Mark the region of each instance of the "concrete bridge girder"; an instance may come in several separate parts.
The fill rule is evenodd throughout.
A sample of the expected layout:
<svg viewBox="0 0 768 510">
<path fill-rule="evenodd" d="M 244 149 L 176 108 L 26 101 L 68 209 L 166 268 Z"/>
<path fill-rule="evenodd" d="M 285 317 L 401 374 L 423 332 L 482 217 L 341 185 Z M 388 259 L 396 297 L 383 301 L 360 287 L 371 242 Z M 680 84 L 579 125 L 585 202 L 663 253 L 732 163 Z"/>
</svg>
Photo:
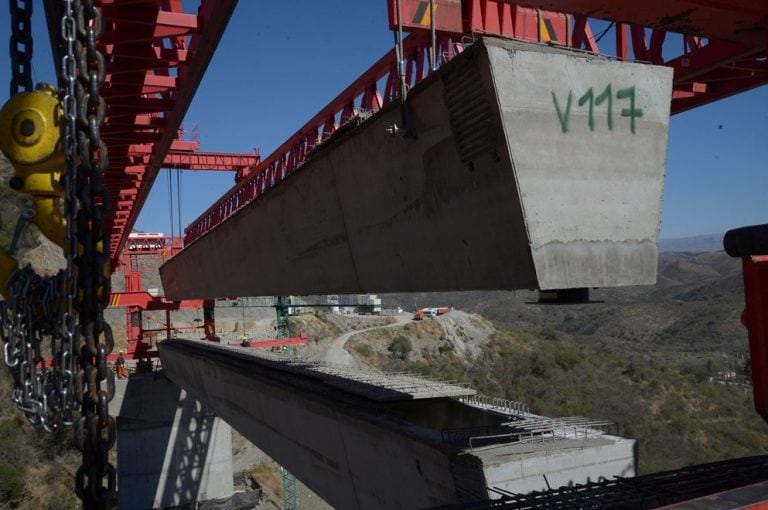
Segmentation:
<svg viewBox="0 0 768 510">
<path fill-rule="evenodd" d="M 636 462 L 636 442 L 527 413 L 470 405 L 473 391 L 464 389 L 465 401 L 435 394 L 431 396 L 397 390 L 387 392 L 361 391 L 359 373 L 353 369 L 341 370 L 332 377 L 318 377 L 317 365 L 281 358 L 199 341 L 175 340 L 162 342 L 159 347 L 165 375 L 232 426 L 336 509 L 380 510 L 394 508 L 428 508 L 455 503 L 479 501 L 494 497 L 489 487 L 523 493 L 543 489 L 550 481 L 554 487 L 617 476 L 635 476 Z M 382 376 L 369 384 L 386 390 Z M 446 395 L 461 393 L 458 386 L 455 392 L 446 387 Z"/>
<path fill-rule="evenodd" d="M 297 172 L 190 245 L 160 269 L 164 287 L 170 299 L 208 298 L 232 295 L 270 295 L 540 288 L 549 289 L 654 284 L 673 72 L 667 68 L 614 61 L 561 49 L 485 38 L 473 45 L 410 91 L 409 103 L 417 138 L 390 136 L 386 129 L 400 121 L 401 111 L 393 105 L 336 139 L 330 140 Z"/>
<path fill-rule="evenodd" d="M 438 449 L 403 431 L 403 423 L 392 423 L 391 418 L 379 414 L 361 398 L 339 398 L 343 393 L 313 382 L 303 387 L 299 378 L 255 366 L 238 358 L 219 354 L 210 347 L 194 348 L 199 342 L 174 341 L 161 343 L 160 349 L 165 374 L 289 471 L 332 506 L 342 509 L 424 508 L 457 501 L 457 488 L 451 474 L 451 459 Z M 480 485 L 473 488 L 475 495 L 485 491 L 481 474 Z"/>
</svg>

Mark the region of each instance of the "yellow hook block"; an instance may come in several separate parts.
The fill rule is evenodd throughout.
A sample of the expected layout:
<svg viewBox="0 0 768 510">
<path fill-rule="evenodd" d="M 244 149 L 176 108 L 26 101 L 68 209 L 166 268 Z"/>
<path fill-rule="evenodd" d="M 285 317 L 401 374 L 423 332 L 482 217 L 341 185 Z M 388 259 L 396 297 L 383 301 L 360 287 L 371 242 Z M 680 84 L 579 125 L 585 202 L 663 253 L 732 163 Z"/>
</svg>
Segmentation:
<svg viewBox="0 0 768 510">
<path fill-rule="evenodd" d="M 61 182 L 62 170 L 66 162 L 62 142 L 63 111 L 55 90 L 51 85 L 38 85 L 37 90 L 14 95 L 0 110 L 0 148 L 13 165 L 15 172 L 9 185 L 18 192 L 30 195 L 36 212 L 32 220 L 46 237 L 62 248 L 66 239 L 66 219 L 62 210 L 64 190 Z M 0 248 L 0 294 L 8 299 L 8 290 L 5 284 L 8 278 L 18 267 L 18 262 Z M 103 275 L 108 279 L 111 273 L 109 261 L 105 261 Z M 97 250 L 103 254 L 104 245 L 100 242 Z"/>
<path fill-rule="evenodd" d="M 13 187 L 18 191 L 32 195 L 36 193 L 46 193 L 61 196 L 63 190 L 59 181 L 65 160 L 62 144 L 62 132 L 63 112 L 54 88 L 49 85 L 40 85 L 37 90 L 18 94 L 12 97 L 0 111 L 0 148 L 13 165 L 16 171 L 14 178 L 18 179 Z"/>
<path fill-rule="evenodd" d="M 35 91 L 16 94 L 0 110 L 0 148 L 14 167 L 15 172 L 9 185 L 17 191 L 31 196 L 36 214 L 32 220 L 44 235 L 59 246 L 63 246 L 66 233 L 66 223 L 60 206 L 64 191 L 60 181 L 65 162 L 62 144 L 62 132 L 63 112 L 55 90 L 51 85 L 40 85 Z M 0 249 L 0 293 L 8 300 L 7 278 L 18 268 L 18 262 L 4 250 Z"/>
<path fill-rule="evenodd" d="M 10 182 L 11 188 L 32 197 L 36 213 L 33 221 L 45 236 L 58 245 L 63 247 L 66 229 L 66 224 L 61 208 L 61 202 L 64 192 L 61 182 L 62 170 L 65 164 L 65 157 L 62 145 L 62 132 L 63 112 L 55 90 L 52 86 L 43 84 L 34 91 L 21 93 L 14 96 L 0 109 L 0 148 L 13 165 L 15 172 Z"/>
</svg>

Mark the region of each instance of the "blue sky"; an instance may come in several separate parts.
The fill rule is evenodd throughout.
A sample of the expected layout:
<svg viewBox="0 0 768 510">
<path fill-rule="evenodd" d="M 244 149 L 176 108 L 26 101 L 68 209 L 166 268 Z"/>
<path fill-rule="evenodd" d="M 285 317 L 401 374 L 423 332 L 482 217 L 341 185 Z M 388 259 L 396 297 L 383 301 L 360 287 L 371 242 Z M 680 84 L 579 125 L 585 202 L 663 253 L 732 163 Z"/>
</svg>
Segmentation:
<svg viewBox="0 0 768 510">
<path fill-rule="evenodd" d="M 286 0 L 271 3 L 241 0 L 184 121 L 186 129 L 198 128 L 203 151 L 248 152 L 258 145 L 265 157 L 391 47 L 392 35 L 387 28 L 386 0 L 328 1 Z M 768 222 L 768 86 L 672 117 L 661 233 L 664 238 L 722 232 L 733 227 Z M 191 222 L 233 184 L 231 175 L 208 172 L 182 172 L 183 200 L 182 223 Z M 143 230 L 170 233 L 167 172 L 161 173 L 136 227 Z M 42 2 L 37 2 L 34 23 L 36 38 L 34 68 L 36 81 L 53 81 L 53 66 L 41 16 Z M 0 65 L 0 101 L 7 100 L 9 76 L 8 64 Z M 7 9 L 0 9 L 0 39 L 7 41 L 9 23 Z"/>
</svg>

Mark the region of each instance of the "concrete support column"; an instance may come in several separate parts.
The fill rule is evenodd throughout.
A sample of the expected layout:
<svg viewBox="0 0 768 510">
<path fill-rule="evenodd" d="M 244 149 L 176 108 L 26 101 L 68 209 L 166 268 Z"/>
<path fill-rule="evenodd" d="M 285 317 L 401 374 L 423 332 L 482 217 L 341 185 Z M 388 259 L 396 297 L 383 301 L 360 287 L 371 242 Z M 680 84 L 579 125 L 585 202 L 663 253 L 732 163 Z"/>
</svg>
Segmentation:
<svg viewBox="0 0 768 510">
<path fill-rule="evenodd" d="M 197 402 L 159 372 L 132 375 L 129 379 L 119 381 L 113 409 L 119 409 L 117 420 L 117 435 L 119 508 L 138 509 L 176 507 L 214 499 L 229 498 L 233 492 L 231 427 Z"/>
</svg>

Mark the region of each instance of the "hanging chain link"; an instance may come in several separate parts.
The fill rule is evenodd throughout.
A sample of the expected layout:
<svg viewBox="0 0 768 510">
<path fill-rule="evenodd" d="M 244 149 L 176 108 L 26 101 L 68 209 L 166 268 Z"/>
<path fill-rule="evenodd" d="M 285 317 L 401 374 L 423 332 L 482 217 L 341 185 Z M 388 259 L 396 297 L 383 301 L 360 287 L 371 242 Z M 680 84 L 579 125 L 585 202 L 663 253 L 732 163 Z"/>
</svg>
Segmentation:
<svg viewBox="0 0 768 510">
<path fill-rule="evenodd" d="M 61 292 L 64 276 L 63 271 L 52 277 L 40 277 L 28 266 L 13 273 L 7 283 L 11 296 L 10 302 L 0 302 L 0 335 L 4 344 L 5 364 L 10 370 L 14 380 L 12 399 L 35 427 L 53 431 L 71 423 L 72 406 L 66 404 L 67 387 L 66 376 L 59 365 L 49 366 L 44 353 L 49 352 L 44 346 L 49 345 L 51 353 L 57 361 L 61 356 L 62 336 L 59 329 L 62 322 L 61 307 Z"/>
<path fill-rule="evenodd" d="M 10 54 L 12 70 L 12 77 L 10 85 L 10 97 L 22 91 L 31 91 L 33 87 L 31 64 L 33 49 L 33 41 L 31 29 L 32 4 L 33 0 L 9 0 L 11 23 Z"/>
<path fill-rule="evenodd" d="M 77 272 L 75 303 L 79 320 L 75 333 L 75 340 L 80 349 L 80 369 L 75 376 L 75 396 L 81 407 L 81 416 L 76 424 L 75 435 L 82 452 L 82 464 L 76 475 L 76 491 L 86 508 L 109 508 L 116 486 L 116 470 L 109 460 L 109 452 L 116 440 L 115 418 L 109 414 L 108 405 L 114 396 L 115 384 L 114 373 L 108 369 L 107 356 L 113 351 L 114 343 L 110 326 L 104 319 L 104 313 L 110 294 L 108 241 L 105 234 L 104 221 L 105 212 L 109 209 L 109 197 L 103 182 L 103 173 L 107 167 L 107 149 L 100 136 L 100 129 L 106 113 L 106 103 L 99 93 L 106 75 L 105 60 L 96 44 L 103 31 L 103 19 L 101 11 L 92 0 L 74 0 L 72 4 L 77 29 L 74 44 L 74 55 L 78 71 L 75 83 L 75 98 L 78 154 L 67 154 L 73 163 L 79 159 L 74 185 L 67 191 L 74 191 L 77 206 L 67 212 L 77 212 L 72 240 L 76 240 L 76 249 L 72 251 Z"/>
<path fill-rule="evenodd" d="M 4 344 L 4 361 L 13 378 L 12 400 L 34 426 L 51 432 L 73 423 L 74 397 L 72 392 L 74 355 L 71 314 L 62 306 L 67 280 L 71 279 L 72 271 L 71 266 L 53 276 L 39 276 L 29 265 L 10 274 L 6 285 L 9 290 L 9 301 L 0 303 L 0 337 Z M 12 19 L 11 52 L 12 68 L 11 93 L 29 92 L 33 89 L 31 75 L 32 40 L 30 19 L 31 15 L 31 0 L 24 2 L 13 0 L 10 2 Z M 33 212 L 24 210 L 20 215 L 8 253 L 13 257 Z"/>
<path fill-rule="evenodd" d="M 8 280 L 9 300 L 0 302 L 0 338 L 4 344 L 5 362 L 14 379 L 12 398 L 34 426 L 50 431 L 73 424 L 74 413 L 79 405 L 80 415 L 74 424 L 76 442 L 82 452 L 82 464 L 76 474 L 76 492 L 86 509 L 111 507 L 116 485 L 116 470 L 109 460 L 109 452 L 116 440 L 115 418 L 109 415 L 108 405 L 115 393 L 115 374 L 108 369 L 107 358 L 114 346 L 111 329 L 104 319 L 104 311 L 110 295 L 109 255 L 104 226 L 105 211 L 109 208 L 108 195 L 103 183 L 103 173 L 107 166 L 107 149 L 99 134 L 106 112 L 106 103 L 99 93 L 105 77 L 105 61 L 96 44 L 103 31 L 102 13 L 92 0 L 60 0 L 62 49 L 60 89 L 63 131 L 62 143 L 66 158 L 62 181 L 65 190 L 64 205 L 66 232 L 64 247 L 66 267 L 54 276 L 41 277 L 28 266 L 15 271 Z M 11 54 L 12 66 L 11 95 L 32 90 L 31 64 L 32 40 L 30 21 L 32 0 L 11 0 Z M 15 246 L 29 217 L 23 216 L 17 225 Z M 79 355 L 78 371 L 74 371 L 76 347 Z"/>
</svg>

